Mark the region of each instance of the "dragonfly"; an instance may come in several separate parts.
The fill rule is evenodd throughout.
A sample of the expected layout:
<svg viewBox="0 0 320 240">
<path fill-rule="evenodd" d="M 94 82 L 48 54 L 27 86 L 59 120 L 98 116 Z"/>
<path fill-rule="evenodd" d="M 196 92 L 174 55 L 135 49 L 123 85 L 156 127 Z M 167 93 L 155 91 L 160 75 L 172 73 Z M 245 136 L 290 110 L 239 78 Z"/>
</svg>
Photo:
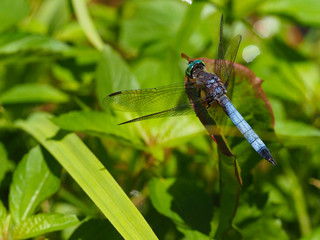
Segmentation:
<svg viewBox="0 0 320 240">
<path fill-rule="evenodd" d="M 117 91 L 104 98 L 103 103 L 107 108 L 111 106 L 117 110 L 130 112 L 149 113 L 149 114 L 121 123 L 119 125 L 157 118 L 178 116 L 192 114 L 196 114 L 201 121 L 201 111 L 208 111 L 215 112 L 218 107 L 222 108 L 225 113 L 257 153 L 263 158 L 274 165 L 276 163 L 269 150 L 261 139 L 238 111 L 232 103 L 227 93 L 227 89 L 232 83 L 232 75 L 233 67 L 241 40 L 241 35 L 237 35 L 231 42 L 226 52 L 224 51 L 223 38 L 223 16 L 222 14 L 220 25 L 220 35 L 218 49 L 217 59 L 215 60 L 214 73 L 207 71 L 204 61 L 200 59 L 191 60 L 184 54 L 181 55 L 189 61 L 185 72 L 188 80 L 183 83 L 174 84 L 153 88 Z"/>
</svg>

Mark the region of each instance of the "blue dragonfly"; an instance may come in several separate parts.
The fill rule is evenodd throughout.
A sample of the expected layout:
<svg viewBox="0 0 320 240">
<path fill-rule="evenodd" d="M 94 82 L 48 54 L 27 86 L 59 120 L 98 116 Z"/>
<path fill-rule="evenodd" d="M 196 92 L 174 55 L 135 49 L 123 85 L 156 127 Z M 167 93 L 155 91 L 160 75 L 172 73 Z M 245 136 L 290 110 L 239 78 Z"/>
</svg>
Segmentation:
<svg viewBox="0 0 320 240">
<path fill-rule="evenodd" d="M 218 55 L 214 67 L 214 73 L 207 71 L 204 61 L 199 59 L 191 60 L 184 54 L 181 55 L 189 61 L 186 70 L 186 74 L 187 80 L 183 83 L 174 84 L 155 88 L 118 91 L 111 94 L 104 98 L 104 105 L 109 107 L 111 106 L 117 110 L 130 112 L 151 113 L 119 124 L 126 124 L 150 119 L 166 117 L 171 117 L 192 114 L 196 114 L 200 120 L 205 126 L 211 136 L 214 138 L 219 135 L 210 125 L 216 125 L 216 121 L 210 121 L 213 119 L 206 120 L 206 113 L 210 111 L 210 116 L 218 111 L 219 106 L 227 115 L 257 153 L 262 157 L 274 165 L 276 164 L 270 152 L 264 143 L 233 105 L 228 96 L 227 89 L 232 88 L 233 67 L 241 40 L 241 35 L 237 35 L 231 42 L 225 54 L 222 37 L 223 35 L 223 17 L 222 15 L 220 26 L 220 37 L 218 49 Z"/>
</svg>

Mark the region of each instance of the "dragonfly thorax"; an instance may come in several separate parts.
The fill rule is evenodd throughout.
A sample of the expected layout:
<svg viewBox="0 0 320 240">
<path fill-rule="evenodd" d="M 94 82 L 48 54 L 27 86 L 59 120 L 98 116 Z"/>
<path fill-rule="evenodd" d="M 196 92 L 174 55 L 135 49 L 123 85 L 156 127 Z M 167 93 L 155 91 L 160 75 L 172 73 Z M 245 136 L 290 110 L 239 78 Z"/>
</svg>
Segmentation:
<svg viewBox="0 0 320 240">
<path fill-rule="evenodd" d="M 227 92 L 226 88 L 219 78 L 216 74 L 202 70 L 200 71 L 195 71 L 195 77 L 197 84 L 201 89 L 205 91 L 207 97 L 208 97 L 213 101 L 218 98 L 219 98 Z"/>
</svg>

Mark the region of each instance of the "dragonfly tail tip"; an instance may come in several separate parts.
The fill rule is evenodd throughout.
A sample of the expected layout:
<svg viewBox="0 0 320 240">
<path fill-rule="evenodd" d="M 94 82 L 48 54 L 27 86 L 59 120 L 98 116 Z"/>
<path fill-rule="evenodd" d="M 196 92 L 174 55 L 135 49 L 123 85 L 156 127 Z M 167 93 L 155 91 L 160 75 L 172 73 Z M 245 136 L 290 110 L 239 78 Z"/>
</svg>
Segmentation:
<svg viewBox="0 0 320 240">
<path fill-rule="evenodd" d="M 269 150 L 265 147 L 263 148 L 259 151 L 259 153 L 260 155 L 269 162 L 274 165 L 276 165 L 277 164 L 275 160 L 273 158 Z"/>
<path fill-rule="evenodd" d="M 271 163 L 271 164 L 276 165 L 277 164 L 275 160 L 271 157 L 271 158 L 267 159 L 265 159 Z"/>
</svg>

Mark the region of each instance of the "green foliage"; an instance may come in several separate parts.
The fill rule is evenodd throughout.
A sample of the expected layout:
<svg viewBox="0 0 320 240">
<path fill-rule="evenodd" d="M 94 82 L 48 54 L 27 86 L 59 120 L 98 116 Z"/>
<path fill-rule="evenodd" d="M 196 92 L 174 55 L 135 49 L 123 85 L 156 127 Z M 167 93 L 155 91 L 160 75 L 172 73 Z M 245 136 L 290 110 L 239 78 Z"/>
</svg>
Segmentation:
<svg viewBox="0 0 320 240">
<path fill-rule="evenodd" d="M 186 180 L 173 179 L 167 178 L 169 179 L 152 179 L 149 183 L 150 198 L 154 207 L 156 208 L 158 212 L 171 219 L 177 226 L 179 230 L 189 238 L 196 239 L 209 239 L 207 235 L 210 233 L 210 222 L 212 218 L 213 206 L 212 202 L 209 196 L 205 193 L 204 189 L 198 187 L 192 183 Z"/>
<path fill-rule="evenodd" d="M 320 235 L 319 227 L 320 151 L 320 80 L 319 68 L 320 4 L 318 0 L 259 0 L 195 1 L 190 5 L 186 1 L 140 0 L 117 1 L 51 0 L 0 0 L 0 239 L 50 238 L 55 239 L 275 239 L 318 239 Z M 212 111 L 224 135 L 217 143 L 223 142 L 226 152 L 231 151 L 235 156 L 224 156 L 196 116 L 156 119 L 124 125 L 117 124 L 139 116 L 135 113 L 116 112 L 107 105 L 103 105 L 103 99 L 112 92 L 129 89 L 157 87 L 184 81 L 186 62 L 179 57 L 182 51 L 193 57 L 205 57 L 208 70 L 212 71 L 219 38 L 219 23 L 222 12 L 225 18 L 224 41 L 228 43 L 237 33 L 243 36 L 236 62 L 232 96 L 234 105 L 268 146 L 278 164 L 274 167 L 263 161 L 226 118 L 223 111 Z M 259 50 L 249 63 L 246 54 L 252 45 Z"/>
<path fill-rule="evenodd" d="M 24 220 L 34 212 L 36 207 L 45 199 L 51 195 L 56 192 L 59 187 L 60 181 L 59 176 L 54 176 L 53 171 L 59 171 L 59 166 L 53 166 L 52 173 L 49 171 L 48 166 L 44 160 L 42 153 L 39 146 L 34 148 L 22 159 L 13 175 L 13 180 L 10 189 L 9 202 L 10 212 L 12 213 L 13 221 L 19 223 Z M 58 169 L 53 169 L 58 167 Z"/>
<path fill-rule="evenodd" d="M 3 31 L 12 26 L 13 26 L 27 16 L 28 13 L 30 8 L 27 2 L 28 1 L 22 0 L 13 1 L 7 0 L 2 0 L 0 4 L 0 31 Z"/>
<path fill-rule="evenodd" d="M 61 91 L 56 89 L 49 85 L 43 85 L 31 83 L 26 84 L 22 84 L 15 86 L 2 94 L 0 100 L 4 104 L 17 104 L 32 103 L 34 102 L 39 103 L 43 102 L 44 103 L 52 102 L 53 103 L 62 103 L 68 101 L 68 95 Z"/>
<path fill-rule="evenodd" d="M 73 226 L 79 222 L 75 215 L 70 215 L 55 213 L 50 213 L 46 214 L 40 214 L 34 215 L 20 222 L 14 229 L 12 233 L 12 239 L 23 239 L 35 237 L 46 233 L 63 229 Z"/>
<path fill-rule="evenodd" d="M 60 183 L 60 175 L 61 167 L 47 154 L 43 153 L 39 145 L 31 149 L 29 153 L 24 156 L 14 172 L 12 182 L 10 186 L 9 203 L 10 214 L 9 215 L 1 202 L 1 226 L 1 238 L 5 239 L 8 237 L 14 239 L 25 239 L 41 235 L 53 231 L 64 229 L 73 226 L 79 222 L 76 216 L 69 214 L 51 213 L 35 214 L 36 210 L 42 202 L 58 190 Z"/>
<path fill-rule="evenodd" d="M 19 120 L 16 125 L 27 132 L 40 142 L 68 172 L 76 181 L 105 215 L 125 238 L 137 239 L 141 238 L 150 239 L 154 238 L 152 231 L 148 231 L 148 226 L 144 220 L 109 173 L 92 153 L 82 142 L 76 134 L 72 133 L 66 134 L 64 133 L 58 134 L 59 128 L 50 122 L 50 117 L 44 113 L 35 113 L 26 121 Z M 46 140 L 52 138 L 52 140 Z"/>
</svg>

